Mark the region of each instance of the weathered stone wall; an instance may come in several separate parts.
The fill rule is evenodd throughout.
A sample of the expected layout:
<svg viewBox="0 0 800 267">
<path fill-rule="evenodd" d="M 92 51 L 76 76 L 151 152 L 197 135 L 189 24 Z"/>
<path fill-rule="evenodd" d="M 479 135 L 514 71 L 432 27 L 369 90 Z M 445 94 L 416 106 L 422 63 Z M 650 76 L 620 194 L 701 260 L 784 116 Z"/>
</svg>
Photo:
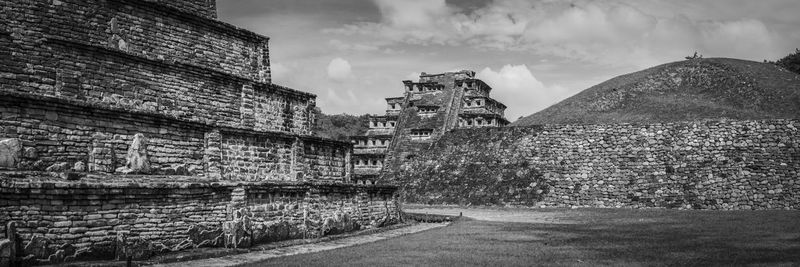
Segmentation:
<svg viewBox="0 0 800 267">
<path fill-rule="evenodd" d="M 514 204 L 560 206 L 632 207 L 667 207 L 709 209 L 800 209 L 800 143 L 799 122 L 791 120 L 741 121 L 723 120 L 640 125 L 630 124 L 604 125 L 548 125 L 544 126 L 459 130 L 450 131 L 430 150 L 395 170 L 388 178 L 399 182 L 404 188 L 407 201 L 435 203 L 478 204 Z"/>
<path fill-rule="evenodd" d="M 332 141 L 314 137 L 273 132 L 260 132 L 236 128 L 221 128 L 211 125 L 182 121 L 166 116 L 144 113 L 136 113 L 110 108 L 98 108 L 81 103 L 49 98 L 34 97 L 0 93 L 0 140 L 20 139 L 22 151 L 13 167 L 0 164 L 0 169 L 65 171 L 113 173 L 126 162 L 126 152 L 135 134 L 143 134 L 148 140 L 149 163 L 154 174 L 177 174 L 208 175 L 226 180 L 241 181 L 263 181 L 267 180 L 349 182 L 350 161 L 345 156 L 353 148 L 349 143 Z M 83 164 L 83 170 L 74 167 Z"/>
<path fill-rule="evenodd" d="M 66 169 L 72 169 L 79 161 L 86 165 L 85 171 L 96 171 L 113 173 L 115 169 L 125 163 L 125 155 L 134 134 L 141 133 L 148 137 L 149 143 L 150 162 L 156 173 L 162 173 L 177 165 L 183 165 L 197 174 L 203 174 L 204 138 L 205 127 L 176 121 L 168 118 L 141 114 L 119 112 L 116 110 L 90 109 L 65 103 L 49 102 L 41 99 L 17 97 L 12 95 L 1 95 L 0 100 L 0 140 L 13 138 L 21 140 L 25 153 L 15 170 L 44 170 L 53 165 L 66 164 Z M 95 162 L 104 166 L 94 166 Z M 56 171 L 65 171 L 64 167 Z"/>
<path fill-rule="evenodd" d="M 87 46 L 67 41 L 53 40 L 45 43 L 57 53 L 43 52 L 37 56 L 45 62 L 37 62 L 17 56 L 1 59 L 11 61 L 0 77 L 0 90 L 55 97 L 138 111 L 163 114 L 185 120 L 234 127 L 241 126 L 256 130 L 280 131 L 304 134 L 311 134 L 310 124 L 313 119 L 311 111 L 315 105 L 312 95 L 270 84 L 256 85 L 249 81 L 187 65 L 180 65 L 134 57 L 119 51 Z M 254 104 L 254 95 L 261 96 Z M 273 101 L 261 102 L 268 97 Z M 254 109 L 254 105 L 261 108 Z"/>
<path fill-rule="evenodd" d="M 97 259 L 142 259 L 160 253 L 198 247 L 249 247 L 256 244 L 289 239 L 317 237 L 351 230 L 383 226 L 400 220 L 399 207 L 394 198 L 393 189 L 373 186 L 345 186 L 330 184 L 292 183 L 256 183 L 234 184 L 204 182 L 196 177 L 182 183 L 173 177 L 163 183 L 154 177 L 114 181 L 109 177 L 88 177 L 98 180 L 90 183 L 69 183 L 36 178 L 2 178 L 0 183 L 0 239 L 9 238 L 6 227 L 10 221 L 15 223 L 15 236 L 20 249 L 17 255 L 27 264 L 56 263 L 67 261 Z"/>
<path fill-rule="evenodd" d="M 342 182 L 346 179 L 351 179 L 350 174 L 353 167 L 349 155 L 353 149 L 344 149 L 341 147 L 333 146 L 326 142 L 321 140 L 301 140 L 303 152 L 297 154 L 302 156 L 298 165 L 302 168 L 299 171 L 303 172 L 303 177 L 313 177 L 312 179 L 316 181 L 337 182 Z"/>
<path fill-rule="evenodd" d="M 269 138 L 261 136 L 227 136 L 221 139 L 222 163 L 221 162 L 223 178 L 228 179 L 241 179 L 245 181 L 255 181 L 267 176 L 276 177 L 280 177 L 287 180 L 296 180 L 297 177 L 291 176 L 293 172 L 292 166 L 293 148 L 294 138 Z"/>
<path fill-rule="evenodd" d="M 180 13 L 170 12 L 167 7 L 144 1 L 122 0 L 107 0 L 87 1 L 66 0 L 62 1 L 2 1 L 0 20 L 1 63 L 5 66 L 0 72 L 0 91 L 34 94 L 152 113 L 165 114 L 179 119 L 231 127 L 244 127 L 255 130 L 278 131 L 301 134 L 312 134 L 314 95 L 269 83 L 269 60 L 267 38 L 223 23 Z"/>
<path fill-rule="evenodd" d="M 34 1 L 0 0 L 0 191 L 0 267 L 20 259 L 22 265 L 89 259 L 140 259 L 163 252 L 203 246 L 247 247 L 257 243 L 294 238 L 313 237 L 367 227 L 378 227 L 399 220 L 399 209 L 394 200 L 395 187 L 367 187 L 350 184 L 352 144 L 313 137 L 315 95 L 270 83 L 268 38 L 215 20 L 214 0 L 50 0 Z"/>
<path fill-rule="evenodd" d="M 272 84 L 267 86 L 261 85 L 256 85 L 253 97 L 245 97 L 246 100 L 252 99 L 252 110 L 248 110 L 245 114 L 256 114 L 252 117 L 254 129 L 275 130 L 300 134 L 307 134 L 312 132 L 313 121 L 316 119 L 313 111 L 315 106 L 315 102 L 314 98 L 300 97 L 290 89 L 276 85 Z"/>
<path fill-rule="evenodd" d="M 193 16 L 169 7 L 186 6 L 192 5 L 191 1 L 101 0 L 44 0 L 40 1 L 3 1 L 0 18 L 8 32 L 14 33 L 16 38 L 34 42 L 38 39 L 52 38 L 76 41 L 92 46 L 117 49 L 140 57 L 195 65 L 261 82 L 270 83 L 268 38 L 213 19 Z M 39 51 L 36 46 L 28 47 L 28 43 L 23 52 Z"/>
</svg>

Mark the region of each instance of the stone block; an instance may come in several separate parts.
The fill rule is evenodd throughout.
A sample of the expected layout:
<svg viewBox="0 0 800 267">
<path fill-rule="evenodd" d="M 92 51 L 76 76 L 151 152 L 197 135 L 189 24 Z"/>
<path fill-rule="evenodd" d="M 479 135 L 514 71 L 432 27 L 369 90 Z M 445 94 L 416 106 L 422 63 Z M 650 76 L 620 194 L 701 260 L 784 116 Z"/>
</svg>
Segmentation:
<svg viewBox="0 0 800 267">
<path fill-rule="evenodd" d="M 84 162 L 80 161 L 74 164 L 72 170 L 78 172 L 85 172 L 86 170 L 86 165 Z"/>
<path fill-rule="evenodd" d="M 68 227 L 72 226 L 72 221 L 58 221 L 60 222 L 55 222 L 53 225 L 53 227 L 57 227 L 59 228 L 64 227 Z"/>
<path fill-rule="evenodd" d="M 58 163 L 53 164 L 45 169 L 48 172 L 62 172 L 70 169 L 71 167 L 69 163 L 65 162 L 60 162 Z"/>
<path fill-rule="evenodd" d="M 34 147 L 26 147 L 25 149 L 24 147 L 23 157 L 33 160 L 38 158 L 38 152 L 36 148 Z"/>
</svg>

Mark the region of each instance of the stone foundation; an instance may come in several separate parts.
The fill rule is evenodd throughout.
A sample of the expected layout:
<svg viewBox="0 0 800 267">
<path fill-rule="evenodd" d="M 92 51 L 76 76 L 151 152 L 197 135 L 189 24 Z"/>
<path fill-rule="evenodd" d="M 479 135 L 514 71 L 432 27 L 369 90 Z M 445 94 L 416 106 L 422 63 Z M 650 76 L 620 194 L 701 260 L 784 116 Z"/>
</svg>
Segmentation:
<svg viewBox="0 0 800 267">
<path fill-rule="evenodd" d="M 76 165 L 84 165 L 86 169 L 76 171 L 111 173 L 126 164 L 126 152 L 137 133 L 147 138 L 149 145 L 148 158 L 152 174 L 206 175 L 241 181 L 261 181 L 265 180 L 345 182 L 349 181 L 349 163 L 345 157 L 352 149 L 349 143 L 280 132 L 267 132 L 182 121 L 164 115 L 136 112 L 45 97 L 4 93 L 0 92 L 0 141 L 9 144 L 0 143 L 0 169 L 43 171 L 51 167 L 62 166 L 50 171 L 73 170 Z M 10 152 L 12 142 L 17 150 Z"/>
<path fill-rule="evenodd" d="M 450 131 L 421 156 L 409 160 L 385 178 L 402 184 L 406 201 L 425 203 L 549 206 L 628 207 L 655 207 L 728 210 L 751 209 L 799 209 L 800 202 L 800 122 L 792 120 L 740 121 L 723 120 L 650 124 L 574 125 L 551 125 Z"/>
<path fill-rule="evenodd" d="M 50 178 L 32 177 L 27 174 L 4 173 L 0 182 L 0 241 L 0 248 L 19 247 L 13 258 L 24 264 L 50 264 L 79 260 L 114 259 L 145 259 L 155 254 L 199 247 L 217 247 L 244 248 L 259 244 L 287 239 L 319 237 L 343 232 L 392 224 L 400 220 L 399 207 L 394 197 L 394 188 L 388 187 L 316 183 L 247 183 L 203 182 L 199 177 L 178 177 L 130 176 L 88 176 L 80 183 L 71 183 Z M 15 229 L 8 231 L 8 224 L 15 224 Z"/>
</svg>

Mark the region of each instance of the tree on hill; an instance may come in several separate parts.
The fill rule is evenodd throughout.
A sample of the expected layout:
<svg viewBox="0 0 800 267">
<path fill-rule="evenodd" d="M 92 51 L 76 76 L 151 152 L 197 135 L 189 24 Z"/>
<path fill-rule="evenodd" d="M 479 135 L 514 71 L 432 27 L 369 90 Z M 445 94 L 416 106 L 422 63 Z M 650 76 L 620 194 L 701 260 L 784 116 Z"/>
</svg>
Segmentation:
<svg viewBox="0 0 800 267">
<path fill-rule="evenodd" d="M 800 49 L 796 48 L 796 51 L 778 60 L 775 64 L 795 73 L 796 73 L 800 74 Z"/>
<path fill-rule="evenodd" d="M 366 132 L 369 126 L 369 119 L 368 115 L 354 115 L 344 114 L 328 115 L 323 113 L 320 108 L 316 107 L 314 111 L 316 116 L 316 121 L 313 130 L 317 136 L 343 141 L 349 140 L 349 136 L 361 135 Z"/>
<path fill-rule="evenodd" d="M 687 56 L 684 58 L 688 60 L 695 59 L 702 59 L 703 57 L 701 54 L 700 56 L 696 50 L 693 55 L 689 56 Z"/>
</svg>

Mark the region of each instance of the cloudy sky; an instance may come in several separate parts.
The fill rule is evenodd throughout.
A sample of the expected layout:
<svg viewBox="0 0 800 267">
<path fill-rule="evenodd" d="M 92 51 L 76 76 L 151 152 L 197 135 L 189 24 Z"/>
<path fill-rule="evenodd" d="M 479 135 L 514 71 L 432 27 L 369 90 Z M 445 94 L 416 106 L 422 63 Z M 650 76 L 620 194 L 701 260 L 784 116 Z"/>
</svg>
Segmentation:
<svg viewBox="0 0 800 267">
<path fill-rule="evenodd" d="M 466 69 L 475 70 L 480 78 L 493 87 L 493 97 L 507 104 L 507 118 L 513 120 L 540 110 L 595 84 L 616 76 L 664 63 L 680 60 L 696 51 L 706 57 L 731 57 L 758 61 L 779 59 L 800 46 L 800 0 L 613 0 L 595 1 L 571 0 L 218 0 L 219 19 L 270 37 L 272 71 L 275 83 L 318 94 L 317 104 L 326 113 L 372 114 L 383 113 L 386 108 L 384 98 L 402 95 L 402 80 L 415 79 L 420 72 L 434 73 Z"/>
</svg>

